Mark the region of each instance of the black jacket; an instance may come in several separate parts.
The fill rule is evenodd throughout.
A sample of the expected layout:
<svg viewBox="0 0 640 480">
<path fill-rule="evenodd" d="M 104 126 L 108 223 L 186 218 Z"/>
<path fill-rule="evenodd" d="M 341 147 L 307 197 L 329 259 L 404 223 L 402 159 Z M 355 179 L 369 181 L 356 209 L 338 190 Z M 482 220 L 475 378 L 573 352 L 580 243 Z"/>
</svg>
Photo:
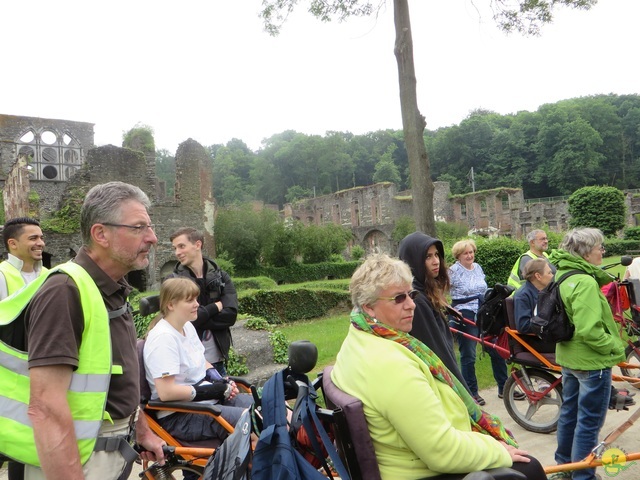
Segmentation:
<svg viewBox="0 0 640 480">
<path fill-rule="evenodd" d="M 444 258 L 444 249 L 441 241 L 420 232 L 415 232 L 404 238 L 400 243 L 398 257 L 410 266 L 414 278 L 412 287 L 420 292 L 414 301 L 416 305 L 411 335 L 418 339 L 430 348 L 466 388 L 466 383 L 462 375 L 455 357 L 452 334 L 449 328 L 448 321 L 432 304 L 425 293 L 425 275 L 427 274 L 425 262 L 428 249 L 435 244 L 442 262 Z"/>
<path fill-rule="evenodd" d="M 188 268 L 179 263 L 174 267 L 174 272 L 170 277 L 181 276 L 190 278 L 196 282 L 200 288 L 199 303 L 197 319 L 192 322 L 201 339 L 205 331 L 210 330 L 218 347 L 226 360 L 232 343 L 230 328 L 236 323 L 238 306 L 236 290 L 228 273 L 220 269 L 213 260 L 204 257 L 203 278 L 196 278 L 195 274 Z M 224 309 L 218 310 L 215 301 L 220 301 Z"/>
</svg>

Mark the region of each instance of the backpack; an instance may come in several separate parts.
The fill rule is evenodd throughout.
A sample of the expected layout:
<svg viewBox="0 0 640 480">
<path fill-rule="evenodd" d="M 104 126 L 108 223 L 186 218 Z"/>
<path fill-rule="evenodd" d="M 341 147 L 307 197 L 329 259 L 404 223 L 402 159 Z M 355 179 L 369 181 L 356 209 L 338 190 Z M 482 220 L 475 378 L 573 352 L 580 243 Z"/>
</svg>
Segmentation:
<svg viewBox="0 0 640 480">
<path fill-rule="evenodd" d="M 568 318 L 560 293 L 559 285 L 567 278 L 576 274 L 584 274 L 584 272 L 577 270 L 573 270 L 564 274 L 556 281 L 550 282 L 543 290 L 539 292 L 537 303 L 537 313 L 531 320 L 531 332 L 535 334 L 542 340 L 547 343 L 558 343 L 572 339 L 575 328 Z"/>
<path fill-rule="evenodd" d="M 334 445 L 332 444 L 324 427 L 317 417 L 315 399 L 317 394 L 305 375 L 297 374 L 299 390 L 293 414 L 291 429 L 287 424 L 287 418 L 284 389 L 285 389 L 284 375 L 289 369 L 275 373 L 264 385 L 261 398 L 262 430 L 253 455 L 251 474 L 252 480 L 326 480 L 326 476 L 319 471 L 294 447 L 297 428 L 303 425 L 306 431 L 317 433 L 320 438 L 313 434 L 309 436 L 317 452 L 321 452 L 319 442 L 322 443 L 341 479 L 346 480 L 350 479 Z M 318 453 L 319 458 L 323 454 Z"/>
<path fill-rule="evenodd" d="M 510 285 L 496 284 L 493 288 L 489 288 L 485 292 L 484 298 L 477 312 L 476 319 L 476 324 L 482 334 L 494 336 L 499 335 L 507 324 L 507 316 L 505 306 L 505 301 L 516 289 Z"/>
<path fill-rule="evenodd" d="M 251 411 L 246 409 L 234 427 L 234 432 L 225 439 L 221 446 L 217 448 L 214 454 L 208 461 L 203 474 L 203 480 L 247 480 L 250 478 L 248 469 L 252 458 L 251 439 L 250 435 L 252 430 Z"/>
</svg>

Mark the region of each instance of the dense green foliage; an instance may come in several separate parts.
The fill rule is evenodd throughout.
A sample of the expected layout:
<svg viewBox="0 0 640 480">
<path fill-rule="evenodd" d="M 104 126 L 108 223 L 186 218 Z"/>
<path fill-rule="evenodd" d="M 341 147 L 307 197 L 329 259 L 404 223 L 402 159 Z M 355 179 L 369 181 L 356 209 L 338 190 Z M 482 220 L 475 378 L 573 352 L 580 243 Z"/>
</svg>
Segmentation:
<svg viewBox="0 0 640 480">
<path fill-rule="evenodd" d="M 237 269 L 244 272 L 251 271 L 261 265 L 268 265 L 287 268 L 294 264 L 299 255 L 305 263 L 316 263 L 330 261 L 333 255 L 340 255 L 346 248 L 352 234 L 348 229 L 332 224 L 303 226 L 299 221 L 283 222 L 275 211 L 268 209 L 257 210 L 246 204 L 241 206 L 219 210 L 215 228 L 218 255 L 230 260 Z"/>
<path fill-rule="evenodd" d="M 627 240 L 640 240 L 640 227 L 631 227 L 624 229 L 624 239 Z"/>
<path fill-rule="evenodd" d="M 76 187 L 66 190 L 61 200 L 59 209 L 54 212 L 51 218 L 41 221 L 41 226 L 44 231 L 48 231 L 67 234 L 70 233 L 75 233 L 80 231 L 80 213 L 86 192 L 81 188 Z"/>
<path fill-rule="evenodd" d="M 175 189 L 176 173 L 175 158 L 167 149 L 161 149 L 157 151 L 155 160 L 156 164 L 156 173 L 159 179 L 165 181 L 165 192 L 167 197 L 169 198 L 173 197 Z"/>
<path fill-rule="evenodd" d="M 153 128 L 147 125 L 137 124 L 132 128 L 123 134 L 123 141 L 122 146 L 134 150 L 141 151 L 146 154 L 155 154 L 155 145 Z"/>
<path fill-rule="evenodd" d="M 336 307 L 348 309 L 350 304 L 349 293 L 343 290 L 332 290 L 298 288 L 289 290 L 252 291 L 239 295 L 239 312 L 244 315 L 258 316 L 265 319 L 269 322 L 275 324 L 323 316 Z"/>
<path fill-rule="evenodd" d="M 486 284 L 491 287 L 497 283 L 506 284 L 511 270 L 514 264 L 521 254 L 525 252 L 529 249 L 527 241 L 517 241 L 505 238 L 487 239 L 476 239 L 477 250 L 475 260 L 482 268 L 486 276 Z"/>
<path fill-rule="evenodd" d="M 259 276 L 261 277 L 238 278 L 234 278 L 233 281 L 236 290 L 255 290 L 275 288 L 277 286 L 277 282 L 270 278 L 265 276 Z"/>
<path fill-rule="evenodd" d="M 588 227 L 599 228 L 608 237 L 613 236 L 625 226 L 626 210 L 624 196 L 622 192 L 616 188 L 612 187 L 598 187 L 594 186 L 579 189 L 572 194 L 568 201 L 570 218 L 569 223 L 571 227 Z"/>
<path fill-rule="evenodd" d="M 425 140 L 430 161 L 432 180 L 449 181 L 454 194 L 472 192 L 467 176 L 473 166 L 476 191 L 502 187 L 523 188 L 525 198 L 533 198 L 569 195 L 578 188 L 604 183 L 621 189 L 636 188 L 640 183 L 640 96 L 611 94 L 571 99 L 543 105 L 536 111 L 504 115 L 482 110 L 474 111 L 458 125 L 425 132 Z M 342 189 L 373 184 L 378 164 L 378 179 L 393 181 L 399 190 L 410 188 L 407 156 L 401 131 L 386 130 L 357 135 L 346 132 L 329 132 L 323 136 L 286 131 L 267 138 L 258 152 L 252 152 L 242 140 L 234 139 L 223 145 L 213 145 L 208 149 L 212 158 L 214 189 L 219 205 L 240 204 L 253 199 L 279 205 L 306 197 L 328 194 Z M 166 151 L 156 153 L 158 177 L 166 181 L 168 194 L 175 180 L 173 158 Z M 400 178 L 387 176 L 389 166 Z"/>
<path fill-rule="evenodd" d="M 232 346 L 229 351 L 229 357 L 227 361 L 226 367 L 227 371 L 230 376 L 242 376 L 248 374 L 249 370 L 246 364 L 246 357 L 237 353 Z"/>
<path fill-rule="evenodd" d="M 365 256 L 365 252 L 364 248 L 359 245 L 354 245 L 351 249 L 351 259 L 355 261 L 357 261 L 361 259 Z"/>
<path fill-rule="evenodd" d="M 354 271 L 359 266 L 359 262 L 351 261 L 353 262 L 327 262 L 315 264 L 296 264 L 289 267 L 274 267 L 266 266 L 255 268 L 250 271 L 238 272 L 248 276 L 265 276 L 274 280 L 279 284 L 301 283 L 302 282 L 320 280 L 328 278 L 350 278 Z"/>
</svg>

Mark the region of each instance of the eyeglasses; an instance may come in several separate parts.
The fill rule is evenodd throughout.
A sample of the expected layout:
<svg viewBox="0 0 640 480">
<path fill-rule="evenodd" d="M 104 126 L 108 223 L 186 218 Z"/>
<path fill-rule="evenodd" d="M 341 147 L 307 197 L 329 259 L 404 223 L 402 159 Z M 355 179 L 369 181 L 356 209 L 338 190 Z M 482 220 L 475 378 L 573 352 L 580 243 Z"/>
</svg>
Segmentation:
<svg viewBox="0 0 640 480">
<path fill-rule="evenodd" d="M 102 223 L 102 225 L 114 227 L 120 227 L 127 228 L 133 231 L 138 235 L 142 235 L 146 233 L 148 229 L 155 230 L 155 224 L 135 225 L 131 225 L 111 223 Z"/>
<path fill-rule="evenodd" d="M 406 293 L 402 293 L 397 295 L 393 297 L 378 297 L 378 300 L 383 300 L 394 301 L 396 305 L 397 304 L 401 304 L 405 302 L 407 298 L 408 297 L 412 299 L 412 300 L 416 298 L 420 291 L 416 290 L 411 290 L 410 292 Z"/>
</svg>

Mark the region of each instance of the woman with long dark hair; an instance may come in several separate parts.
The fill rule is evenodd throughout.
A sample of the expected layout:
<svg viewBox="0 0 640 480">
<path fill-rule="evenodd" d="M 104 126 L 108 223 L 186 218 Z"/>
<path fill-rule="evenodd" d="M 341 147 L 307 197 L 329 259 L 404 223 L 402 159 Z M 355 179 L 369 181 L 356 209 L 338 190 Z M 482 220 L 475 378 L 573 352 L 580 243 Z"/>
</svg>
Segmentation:
<svg viewBox="0 0 640 480">
<path fill-rule="evenodd" d="M 421 232 L 415 232 L 405 237 L 400 243 L 398 254 L 399 258 L 409 265 L 413 277 L 412 288 L 420 292 L 415 298 L 415 311 L 411 335 L 429 347 L 468 390 L 467 385 L 458 366 L 454 351 L 452 334 L 449 329 L 446 293 L 448 292 L 450 285 L 444 254 L 444 248 L 442 242 Z"/>
</svg>

